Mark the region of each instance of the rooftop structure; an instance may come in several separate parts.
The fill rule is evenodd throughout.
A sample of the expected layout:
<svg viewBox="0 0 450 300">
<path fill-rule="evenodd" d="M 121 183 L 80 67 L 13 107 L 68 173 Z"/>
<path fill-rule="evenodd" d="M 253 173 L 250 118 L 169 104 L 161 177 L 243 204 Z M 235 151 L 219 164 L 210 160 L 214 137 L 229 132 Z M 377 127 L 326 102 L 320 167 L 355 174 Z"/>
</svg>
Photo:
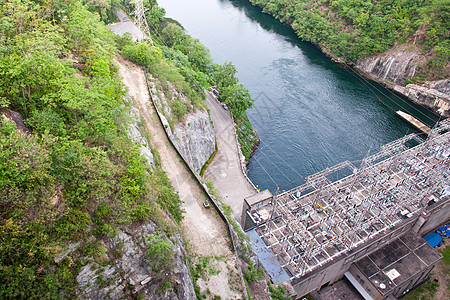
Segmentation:
<svg viewBox="0 0 450 300">
<path fill-rule="evenodd" d="M 380 295 L 384 295 L 391 294 L 395 297 L 400 297 L 422 282 L 434 266 L 443 256 L 435 250 L 421 238 L 410 232 L 409 232 L 373 253 L 354 263 L 350 269 L 345 275 L 357 288 L 361 294 L 367 293 L 371 299 L 381 298 Z"/>
<path fill-rule="evenodd" d="M 305 184 L 276 196 L 264 194 L 260 202 L 254 201 L 244 203 L 243 222 L 245 229 L 254 229 L 281 265 L 292 281 L 304 276 L 382 235 L 388 230 L 426 213 L 423 209 L 441 201 L 448 201 L 450 197 L 450 123 L 448 118 L 432 130 L 428 139 L 424 141 L 417 134 L 411 134 L 382 147 L 379 153 L 365 157 L 360 167 L 356 168 L 351 162 L 345 162 L 307 177 Z M 347 169 L 350 175 L 338 181 L 330 182 L 327 176 L 334 172 Z M 448 213 L 444 217 L 450 217 Z"/>
</svg>

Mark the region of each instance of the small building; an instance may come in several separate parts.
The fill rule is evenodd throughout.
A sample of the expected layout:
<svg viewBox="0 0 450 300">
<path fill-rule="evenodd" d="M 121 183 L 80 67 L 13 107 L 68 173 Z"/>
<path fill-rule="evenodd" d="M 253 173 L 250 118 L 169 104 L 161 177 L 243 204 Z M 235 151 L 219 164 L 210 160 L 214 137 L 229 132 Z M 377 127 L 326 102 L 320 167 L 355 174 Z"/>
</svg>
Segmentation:
<svg viewBox="0 0 450 300">
<path fill-rule="evenodd" d="M 443 256 L 434 249 L 423 239 L 412 232 L 408 232 L 399 238 L 352 264 L 345 276 L 366 300 L 377 299 L 386 299 L 391 296 L 398 298 L 402 296 L 423 282 L 434 267 Z"/>
<path fill-rule="evenodd" d="M 244 199 L 242 219 L 241 220 L 241 224 L 243 225 L 244 231 L 247 231 L 257 226 L 257 224 L 269 219 L 273 210 L 272 202 L 273 198 L 272 194 L 268 189 L 263 191 L 255 194 Z M 259 210 L 260 207 L 264 207 L 263 209 Z"/>
</svg>

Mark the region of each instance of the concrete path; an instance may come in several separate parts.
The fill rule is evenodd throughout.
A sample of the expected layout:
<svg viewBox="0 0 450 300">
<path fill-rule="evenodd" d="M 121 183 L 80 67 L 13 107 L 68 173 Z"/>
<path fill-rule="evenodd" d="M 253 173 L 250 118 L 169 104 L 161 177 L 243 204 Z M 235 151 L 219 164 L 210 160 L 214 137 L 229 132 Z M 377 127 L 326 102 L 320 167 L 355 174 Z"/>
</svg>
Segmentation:
<svg viewBox="0 0 450 300">
<path fill-rule="evenodd" d="M 202 293 L 211 293 L 210 297 L 219 296 L 225 299 L 246 299 L 242 292 L 245 288 L 242 283 L 241 275 L 237 268 L 235 253 L 229 247 L 230 242 L 225 224 L 216 212 L 212 209 L 208 209 L 203 206 L 205 199 L 197 181 L 189 173 L 181 162 L 176 152 L 171 145 L 158 118 L 151 102 L 146 83 L 145 73 L 141 68 L 128 61 L 123 60 L 121 56 L 117 56 L 120 76 L 142 117 L 144 126 L 152 136 L 151 144 L 157 148 L 160 155 L 162 166 L 173 186 L 183 202 L 182 207 L 184 211 L 183 218 L 181 225 L 183 229 L 183 237 L 188 244 L 188 251 L 191 256 L 198 257 L 219 257 L 221 260 L 214 261 L 212 266 L 219 272 L 209 275 L 205 278 L 200 278 L 198 282 Z"/>
<path fill-rule="evenodd" d="M 120 20 L 120 22 L 107 25 L 107 28 L 117 34 L 121 36 L 126 33 L 130 33 L 134 41 L 139 41 L 143 40 L 147 38 L 143 32 L 136 26 L 129 19 L 122 10 L 118 10 L 116 11 L 116 15 Z"/>
<path fill-rule="evenodd" d="M 231 206 L 234 215 L 240 222 L 244 198 L 255 194 L 256 190 L 243 173 L 239 156 L 236 142 L 234 122 L 229 111 L 224 109 L 211 93 L 207 91 L 207 100 L 205 101 L 210 111 L 210 116 L 213 122 L 218 146 L 218 152 L 206 170 L 203 177 L 208 180 L 212 181 L 217 191 L 223 196 L 225 203 Z"/>
</svg>

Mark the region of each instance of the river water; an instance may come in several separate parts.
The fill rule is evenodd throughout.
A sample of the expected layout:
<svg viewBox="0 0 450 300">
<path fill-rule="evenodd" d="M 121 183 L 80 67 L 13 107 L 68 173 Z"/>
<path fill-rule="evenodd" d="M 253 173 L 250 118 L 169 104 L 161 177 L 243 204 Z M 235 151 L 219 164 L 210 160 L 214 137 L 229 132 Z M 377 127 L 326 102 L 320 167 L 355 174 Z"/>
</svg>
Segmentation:
<svg viewBox="0 0 450 300">
<path fill-rule="evenodd" d="M 273 192 L 279 184 L 281 190 L 287 190 L 304 183 L 304 177 L 346 160 L 355 161 L 355 165 L 369 152 L 374 153 L 383 145 L 416 130 L 394 115 L 400 109 L 413 115 L 427 124 L 433 124 L 438 118 L 429 111 L 394 94 L 375 82 L 367 81 L 333 62 L 311 44 L 300 41 L 292 30 L 244 0 L 158 0 L 159 5 L 165 8 L 167 16 L 180 22 L 190 35 L 197 38 L 210 49 L 213 60 L 218 63 L 232 61 L 238 71 L 238 77 L 255 99 L 254 108 L 248 111 L 249 118 L 259 135 L 261 143 L 251 159 L 248 168 L 249 178 L 261 189 L 269 189 Z M 337 174 L 335 179 L 347 174 Z"/>
</svg>

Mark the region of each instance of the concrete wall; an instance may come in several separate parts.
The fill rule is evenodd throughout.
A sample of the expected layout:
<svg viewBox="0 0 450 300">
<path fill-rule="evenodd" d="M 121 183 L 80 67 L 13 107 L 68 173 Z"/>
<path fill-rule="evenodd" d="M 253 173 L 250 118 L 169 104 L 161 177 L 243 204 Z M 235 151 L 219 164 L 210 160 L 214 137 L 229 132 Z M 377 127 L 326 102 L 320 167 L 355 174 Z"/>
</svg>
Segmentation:
<svg viewBox="0 0 450 300">
<path fill-rule="evenodd" d="M 411 229 L 418 220 L 418 216 L 408 219 L 382 234 L 373 237 L 367 242 L 346 253 L 339 256 L 329 263 L 326 264 L 298 279 L 291 280 L 292 285 L 296 291 L 297 295 L 301 296 L 320 289 L 325 284 L 332 283 L 343 277 L 345 272 L 349 271 L 352 263 L 367 255 L 371 254 L 392 241 L 398 238 Z"/>
<path fill-rule="evenodd" d="M 425 210 L 427 214 L 425 223 L 421 226 L 418 232 L 419 235 L 424 235 L 431 231 L 435 230 L 440 227 L 446 223 L 450 220 L 450 199 L 448 198 L 436 203 L 430 206 Z"/>
<path fill-rule="evenodd" d="M 353 264 L 350 268 L 350 272 L 358 282 L 370 296 L 374 299 L 379 299 L 380 294 L 377 289 L 368 279 L 360 270 L 357 266 Z"/>
</svg>

